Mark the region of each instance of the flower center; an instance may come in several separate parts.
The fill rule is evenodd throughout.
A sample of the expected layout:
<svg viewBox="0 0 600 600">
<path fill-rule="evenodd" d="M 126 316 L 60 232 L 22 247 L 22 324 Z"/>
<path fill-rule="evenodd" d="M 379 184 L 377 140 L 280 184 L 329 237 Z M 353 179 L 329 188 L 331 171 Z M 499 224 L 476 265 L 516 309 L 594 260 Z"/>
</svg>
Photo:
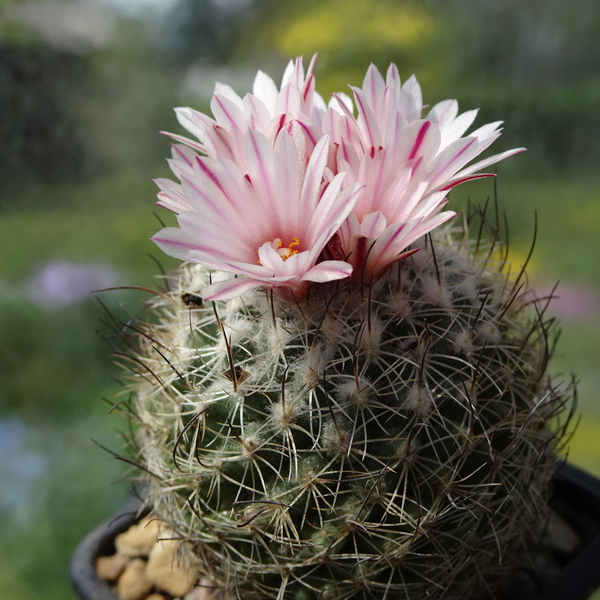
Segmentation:
<svg viewBox="0 0 600 600">
<path fill-rule="evenodd" d="M 283 242 L 281 238 L 277 238 L 272 242 L 272 246 L 278 253 L 283 261 L 287 260 L 291 256 L 298 253 L 298 251 L 295 247 L 299 246 L 300 242 L 297 237 L 293 237 L 291 243 L 286 247 L 283 246 Z"/>
</svg>

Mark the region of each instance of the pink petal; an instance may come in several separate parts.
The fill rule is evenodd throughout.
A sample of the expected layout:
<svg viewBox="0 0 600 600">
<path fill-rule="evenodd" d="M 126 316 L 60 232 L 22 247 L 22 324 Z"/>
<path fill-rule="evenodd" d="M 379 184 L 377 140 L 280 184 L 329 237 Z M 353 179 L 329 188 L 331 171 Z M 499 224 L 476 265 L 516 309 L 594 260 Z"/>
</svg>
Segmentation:
<svg viewBox="0 0 600 600">
<path fill-rule="evenodd" d="M 301 195 L 302 181 L 305 161 L 304 157 L 305 153 L 304 149 L 305 141 L 303 133 L 298 136 L 298 129 L 294 127 L 295 135 L 290 135 L 286 129 L 278 136 L 273 153 L 274 165 L 274 187 L 273 191 L 274 197 L 278 197 L 278 206 L 271 208 L 279 217 L 279 237 L 297 237 L 302 229 L 303 218 L 311 207 L 302 205 L 304 203 L 298 201 Z"/>
<path fill-rule="evenodd" d="M 455 100 L 445 100 L 438 103 L 431 109 L 426 118 L 440 127 L 443 127 L 454 121 L 458 113 L 458 102 Z"/>
<path fill-rule="evenodd" d="M 326 134 L 316 145 L 311 155 L 306 171 L 300 197 L 300 203 L 308 213 L 314 211 L 317 205 L 323 174 L 327 161 L 330 137 Z"/>
<path fill-rule="evenodd" d="M 420 126 L 414 141 L 408 157 L 409 160 L 414 158 L 418 155 L 416 154 L 423 155 L 421 148 L 425 139 L 427 132 L 431 129 L 432 123 L 426 120 L 420 124 Z"/>
<path fill-rule="evenodd" d="M 367 148 L 379 146 L 383 143 L 382 136 L 376 119 L 366 97 L 362 90 L 351 86 L 354 93 L 355 100 L 359 114 L 358 121 L 363 133 Z"/>
<path fill-rule="evenodd" d="M 261 282 L 240 278 L 232 278 L 227 280 L 211 284 L 203 288 L 201 292 L 203 299 L 207 301 L 226 300 L 232 299 L 261 286 Z"/>
<path fill-rule="evenodd" d="M 318 208 L 314 213 L 308 226 L 308 230 L 311 250 L 319 254 L 325 245 L 338 229 L 351 212 L 356 202 L 358 195 L 362 189 L 361 185 L 357 183 L 347 186 L 340 194 L 339 189 L 345 174 L 339 174 L 329 185 L 322 197 Z"/>
<path fill-rule="evenodd" d="M 182 176 L 182 188 L 186 197 L 197 213 L 207 216 L 216 222 L 230 223 L 238 220 L 238 214 L 235 207 L 230 202 L 228 196 L 222 186 L 221 181 L 216 173 L 217 165 L 206 161 L 198 161 L 199 169 L 194 177 Z"/>
<path fill-rule="evenodd" d="M 205 149 L 205 145 L 180 135 L 174 134 L 167 132 L 162 131 L 162 134 L 170 138 L 180 142 L 185 145 L 199 152 L 204 153 Z"/>
<path fill-rule="evenodd" d="M 295 61 L 291 60 L 288 63 L 284 72 L 280 88 L 282 89 L 291 82 L 294 83 L 298 81 L 298 70 L 302 68 L 302 61 L 299 56 Z M 303 72 L 302 77 L 303 79 Z"/>
<path fill-rule="evenodd" d="M 459 185 L 468 181 L 477 179 L 481 178 L 494 177 L 497 175 L 493 173 L 481 173 L 473 175 L 462 177 L 458 179 L 454 178 L 446 183 L 439 191 L 445 192 Z"/>
<path fill-rule="evenodd" d="M 501 132 L 498 128 L 503 124 L 503 121 L 496 121 L 482 126 L 476 130 L 469 135 L 475 137 L 481 142 L 489 138 L 497 139 Z"/>
<path fill-rule="evenodd" d="M 265 242 L 258 250 L 258 259 L 263 267 L 268 270 L 273 270 L 273 276 L 276 276 L 279 272 L 283 270 L 283 260 L 279 253 L 275 250 L 270 242 Z"/>
<path fill-rule="evenodd" d="M 328 260 L 318 264 L 304 274 L 302 280 L 322 283 L 350 277 L 352 273 L 352 265 L 342 261 Z"/>
<path fill-rule="evenodd" d="M 426 196 L 428 182 L 415 179 L 413 183 L 403 198 L 401 202 L 397 202 L 395 209 L 386 211 L 388 221 L 393 223 L 408 222 L 414 219 L 415 212 L 419 210 L 427 210 L 431 203 L 430 198 Z"/>
<path fill-rule="evenodd" d="M 242 99 L 229 85 L 217 82 L 215 85 L 214 94 L 216 96 L 221 96 L 226 98 L 241 109 L 242 107 Z"/>
<path fill-rule="evenodd" d="M 399 254 L 409 244 L 404 242 L 406 235 L 410 229 L 409 223 L 397 223 L 389 226 L 384 231 L 377 239 L 368 257 L 368 262 L 372 264 L 377 264 L 381 259 L 381 257 L 387 257 Z"/>
<path fill-rule="evenodd" d="M 182 229 L 175 227 L 167 227 L 159 231 L 151 240 L 155 243 L 168 255 L 185 261 L 188 257 L 189 251 L 195 249 L 196 245 Z"/>
<path fill-rule="evenodd" d="M 442 139 L 442 148 L 459 139 L 466 131 L 470 127 L 477 116 L 478 110 L 471 110 L 462 114 L 443 123 L 438 123 L 441 131 Z M 458 103 L 454 104 L 458 109 Z"/>
<path fill-rule="evenodd" d="M 470 136 L 465 138 L 460 138 L 442 150 L 436 158 L 429 179 L 430 181 L 429 188 L 436 188 L 451 177 L 462 167 L 480 153 L 480 146 L 476 138 Z"/>
<path fill-rule="evenodd" d="M 402 87 L 401 94 L 398 103 L 398 108 L 400 113 L 409 123 L 418 119 L 420 119 L 422 110 L 422 94 L 420 86 L 415 76 L 413 74 L 405 83 Z"/>
<path fill-rule="evenodd" d="M 209 253 L 213 253 L 223 259 L 253 261 L 257 260 L 253 245 L 253 239 L 248 233 L 242 222 L 228 225 L 219 220 L 210 219 L 206 214 L 200 214 L 192 212 L 184 212 L 177 217 L 179 227 L 192 239 L 196 241 L 196 249 Z"/>
<path fill-rule="evenodd" d="M 180 178 L 179 173 L 186 172 L 184 173 L 193 174 L 193 165 L 195 162 L 195 158 L 198 156 L 196 152 L 190 148 L 180 144 L 172 144 L 171 149 L 173 159 L 170 162 L 172 171 Z M 174 164 L 178 165 L 174 168 L 173 168 Z"/>
<path fill-rule="evenodd" d="M 290 83 L 288 83 L 279 93 L 275 107 L 274 115 L 285 114 L 299 115 L 302 104 L 302 97 L 299 89 Z"/>
<path fill-rule="evenodd" d="M 386 75 L 386 88 L 388 88 L 390 97 L 385 100 L 388 101 L 393 101 L 394 105 L 388 108 L 397 108 L 401 93 L 401 81 L 398 69 L 396 65 L 390 62 Z"/>
<path fill-rule="evenodd" d="M 278 202 L 286 198 L 278 198 L 275 176 L 273 172 L 273 167 L 274 161 L 273 154 L 273 150 L 267 138 L 262 134 L 254 130 L 249 130 L 245 143 L 245 150 L 247 169 L 256 196 L 272 219 L 274 229 L 278 229 L 278 220 L 277 216 L 278 208 Z"/>
<path fill-rule="evenodd" d="M 406 246 L 410 245 L 448 220 L 456 216 L 457 213 L 453 211 L 446 211 L 437 214 L 428 219 L 423 219 L 413 224 L 411 229 L 406 236 Z"/>
<path fill-rule="evenodd" d="M 248 127 L 261 131 L 266 131 L 270 124 L 272 117 L 272 112 L 262 100 L 251 94 L 247 94 L 243 100 L 243 105 L 244 111 L 248 116 Z"/>
<path fill-rule="evenodd" d="M 238 145 L 233 134 L 217 124 L 214 124 L 206 129 L 204 139 L 204 147 L 203 154 L 209 156 L 232 160 L 239 155 Z"/>
<path fill-rule="evenodd" d="M 515 154 L 525 151 L 527 148 L 517 148 L 503 152 L 482 160 L 469 166 L 458 173 L 456 173 L 455 178 L 461 178 L 474 172 L 487 167 Z"/>
<path fill-rule="evenodd" d="M 224 96 L 214 95 L 211 104 L 211 109 L 218 124 L 229 130 L 234 130 L 243 131 L 246 126 L 246 118 L 241 107 L 237 105 L 228 98 Z"/>
<path fill-rule="evenodd" d="M 174 212 L 179 213 L 193 209 L 183 192 L 182 186 L 168 179 L 159 178 L 154 180 L 161 190 L 157 195 L 159 199 L 158 204 Z"/>
<path fill-rule="evenodd" d="M 210 122 L 214 122 L 209 117 L 199 112 L 187 107 L 177 107 L 175 111 L 178 122 L 188 131 L 200 140 L 202 140 L 204 131 Z"/>
<path fill-rule="evenodd" d="M 342 92 L 336 92 L 338 93 L 333 93 L 328 106 L 338 113 L 346 116 L 352 117 L 353 106 L 353 102 L 351 98 L 346 94 Z"/>
<path fill-rule="evenodd" d="M 382 116 L 384 111 L 385 89 L 386 85 L 382 76 L 378 69 L 371 63 L 367 70 L 365 77 L 363 81 L 362 90 L 365 99 L 372 111 L 375 118 Z"/>
<path fill-rule="evenodd" d="M 368 238 L 375 238 L 381 235 L 387 226 L 387 221 L 385 217 L 381 212 L 377 211 L 367 215 L 363 219 L 361 223 L 361 234 Z"/>
<path fill-rule="evenodd" d="M 248 277 L 253 280 L 262 282 L 262 285 L 277 285 L 287 283 L 298 278 L 298 274 L 277 274 L 277 269 L 266 267 L 260 264 L 253 264 L 246 262 L 226 261 L 223 268 L 219 269 Z M 284 261 L 279 258 L 280 265 L 284 265 Z"/>
</svg>

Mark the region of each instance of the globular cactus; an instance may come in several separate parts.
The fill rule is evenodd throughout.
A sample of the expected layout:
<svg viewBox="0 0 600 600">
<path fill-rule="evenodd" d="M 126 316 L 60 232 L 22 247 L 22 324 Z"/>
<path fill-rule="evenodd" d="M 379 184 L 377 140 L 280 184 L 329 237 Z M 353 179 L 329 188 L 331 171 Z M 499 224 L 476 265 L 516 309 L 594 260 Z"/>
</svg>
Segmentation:
<svg viewBox="0 0 600 600">
<path fill-rule="evenodd" d="M 316 286 L 302 303 L 287 303 L 262 290 L 235 300 L 204 304 L 199 294 L 210 275 L 199 265 L 184 265 L 169 290 L 150 300 L 154 321 L 145 325 L 133 366 L 143 365 L 133 380 L 137 457 L 143 466 L 153 512 L 183 538 L 197 557 L 199 574 L 212 582 L 218 598 L 450 598 L 491 597 L 501 575 L 512 565 L 519 549 L 543 521 L 556 441 L 548 421 L 560 413 L 566 400 L 546 379 L 549 333 L 541 315 L 532 310 L 530 294 L 506 273 L 506 264 L 480 249 L 477 254 L 463 232 L 446 229 L 423 241 L 420 251 L 373 284 L 332 283 Z"/>
<path fill-rule="evenodd" d="M 444 183 L 432 160 L 419 158 L 423 141 L 435 125 L 442 133 L 434 150 L 445 160 L 488 136 L 493 127 L 453 148 L 439 108 L 429 120 L 401 121 L 397 131 L 410 137 L 404 163 L 393 170 L 402 153 L 394 140 L 363 155 L 361 167 L 343 179 L 355 160 L 336 138 L 337 126 L 311 146 L 308 125 L 296 126 L 309 111 L 306 107 L 263 135 L 251 127 L 215 128 L 222 146 L 230 143 L 226 160 L 215 155 L 206 119 L 202 121 L 205 144 L 177 150 L 173 166 L 183 186 L 162 182 L 161 203 L 180 214 L 181 230 L 165 229 L 155 240 L 170 252 L 188 259 L 163 291 L 148 301 L 149 319 L 129 324 L 138 335 L 126 353 L 130 377 L 133 463 L 139 464 L 152 513 L 168 524 L 216 599 L 291 600 L 490 598 L 501 588 L 502 578 L 532 535 L 542 527 L 547 513 L 547 494 L 558 438 L 552 428 L 570 398 L 547 380 L 550 328 L 521 276 L 512 276 L 494 241 L 470 240 L 467 223 L 433 229 L 453 213 L 439 213 L 445 190 L 470 177 L 446 171 Z M 243 252 L 246 233 L 230 211 L 226 244 L 204 227 L 239 201 L 239 211 L 275 191 L 283 168 L 293 202 L 306 201 L 321 217 L 310 222 L 324 227 L 314 252 L 302 245 L 311 231 L 298 215 L 299 236 L 261 231 L 259 241 L 235 263 L 226 252 Z M 421 214 L 396 227 L 390 202 L 403 184 L 411 193 L 398 204 L 418 206 Z M 427 162 L 431 186 L 411 187 L 410 177 Z M 403 239 L 390 260 L 390 242 L 407 231 L 424 233 L 430 234 Z M 285 230 L 283 214 L 274 203 L 268 221 Z M 366 201 L 373 189 L 388 200 L 378 208 Z M 214 113 L 234 108 L 217 95 Z M 215 247 L 192 235 L 202 229 Z M 370 168 L 381 175 L 378 185 L 369 181 Z M 388 76 L 387 99 L 394 85 L 394 72 Z M 365 99 L 356 91 L 365 124 Z M 245 276 L 224 279 L 218 270 Z M 335 194 L 342 194 L 337 214 Z"/>
</svg>

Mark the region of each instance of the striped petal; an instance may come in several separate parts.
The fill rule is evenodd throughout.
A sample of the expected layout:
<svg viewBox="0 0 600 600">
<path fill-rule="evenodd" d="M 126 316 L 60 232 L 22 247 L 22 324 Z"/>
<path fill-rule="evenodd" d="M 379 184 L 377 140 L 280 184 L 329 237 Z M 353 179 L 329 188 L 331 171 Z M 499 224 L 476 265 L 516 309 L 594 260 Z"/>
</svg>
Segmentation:
<svg viewBox="0 0 600 600">
<path fill-rule="evenodd" d="M 206 287 L 211 299 L 231 298 L 257 287 L 272 288 L 286 299 L 302 297 L 310 285 L 349 277 L 354 267 L 353 279 L 376 276 L 412 252 L 411 244 L 453 216 L 453 211 L 445 211 L 448 190 L 469 180 L 490 175 L 482 170 L 522 150 L 511 150 L 475 161 L 501 134 L 501 121 L 485 124 L 467 134 L 477 115 L 477 109 L 460 114 L 456 99 L 438 102 L 423 119 L 423 96 L 415 75 L 402 84 L 397 67 L 391 64 L 384 78 L 373 64 L 368 68 L 361 87 L 351 87 L 353 99 L 342 93 L 334 94 L 328 106 L 315 91 L 314 56 L 305 72 L 301 57 L 288 64 L 279 87 L 264 72 L 258 71 L 251 93 L 242 98 L 228 85 L 217 84 L 211 103 L 213 118 L 190 108 L 176 108 L 177 118 L 192 138 L 168 133 L 176 142 L 169 164 L 179 182 L 158 179 L 158 204 L 177 214 L 178 227 L 163 228 L 153 239 L 166 253 L 236 276 Z"/>
</svg>

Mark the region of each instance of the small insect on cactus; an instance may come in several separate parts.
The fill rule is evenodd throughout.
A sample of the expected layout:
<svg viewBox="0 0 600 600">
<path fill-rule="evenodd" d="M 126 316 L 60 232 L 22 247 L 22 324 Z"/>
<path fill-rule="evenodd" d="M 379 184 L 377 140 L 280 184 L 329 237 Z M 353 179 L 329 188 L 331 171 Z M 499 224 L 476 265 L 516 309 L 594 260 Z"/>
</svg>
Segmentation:
<svg viewBox="0 0 600 600">
<path fill-rule="evenodd" d="M 133 462 L 139 463 L 151 510 L 182 540 L 181 553 L 197 568 L 197 580 L 213 599 L 288 600 L 490 598 L 500 590 L 504 574 L 545 519 L 547 489 L 559 437 L 549 426 L 563 410 L 570 394 L 550 385 L 547 375 L 549 327 L 524 284 L 523 274 L 511 276 L 493 232 L 488 243 L 480 233 L 470 241 L 468 224 L 438 227 L 456 214 L 442 210 L 450 187 L 483 175 L 484 168 L 518 151 L 514 150 L 466 166 L 499 136 L 499 122 L 487 125 L 464 137 L 476 111 L 459 114 L 456 101 L 440 102 L 423 119 L 421 93 L 414 76 L 402 85 L 393 64 L 384 78 L 371 66 L 361 88 L 353 88 L 354 100 L 337 93 L 327 107 L 315 90 L 311 64 L 306 74 L 299 59 L 288 67 L 280 89 L 260 71 L 252 93 L 242 99 L 228 86 L 218 85 L 211 105 L 215 119 L 189 109 L 178 109 L 179 120 L 199 141 L 176 136 L 171 168 L 180 181 L 159 180 L 159 203 L 177 213 L 178 227 L 166 227 L 153 238 L 164 251 L 185 261 L 164 290 L 148 301 L 149 320 L 130 324 L 138 334 L 129 351 Z"/>
</svg>

